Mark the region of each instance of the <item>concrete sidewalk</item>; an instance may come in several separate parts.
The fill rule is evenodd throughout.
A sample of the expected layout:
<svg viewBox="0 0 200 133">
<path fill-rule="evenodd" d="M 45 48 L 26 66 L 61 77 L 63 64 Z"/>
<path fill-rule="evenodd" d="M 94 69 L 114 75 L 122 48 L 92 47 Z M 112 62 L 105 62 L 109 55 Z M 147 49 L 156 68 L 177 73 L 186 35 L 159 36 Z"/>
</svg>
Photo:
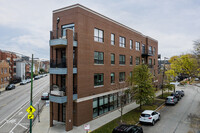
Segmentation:
<svg viewBox="0 0 200 133">
<path fill-rule="evenodd" d="M 49 111 L 49 107 L 45 106 L 41 114 L 40 115 L 40 120 L 39 124 L 37 118 L 33 127 L 33 133 L 66 133 L 65 128 L 65 123 L 54 121 L 54 125 L 53 127 L 49 127 L 49 116 L 50 118 Z M 89 124 L 90 126 L 91 131 L 92 131 L 98 128 L 115 119 L 119 117 L 120 116 L 120 112 L 117 110 L 115 110 L 98 118 L 84 124 Z M 123 114 L 124 114 L 140 106 L 134 102 L 133 102 L 124 107 L 124 109 Z M 85 133 L 86 131 L 84 129 L 84 125 L 80 125 L 82 126 L 76 127 L 74 125 L 73 130 L 66 132 L 69 133 Z M 156 94 L 156 96 L 162 94 L 162 91 L 158 91 Z M 176 88 L 177 89 L 180 87 Z"/>
</svg>

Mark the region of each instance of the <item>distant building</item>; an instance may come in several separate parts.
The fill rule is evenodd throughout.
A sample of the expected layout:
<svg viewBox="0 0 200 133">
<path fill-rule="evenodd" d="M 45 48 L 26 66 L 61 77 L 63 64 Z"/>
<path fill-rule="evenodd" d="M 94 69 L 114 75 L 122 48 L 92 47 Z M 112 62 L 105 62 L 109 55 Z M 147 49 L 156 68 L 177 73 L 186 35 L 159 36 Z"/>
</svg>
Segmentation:
<svg viewBox="0 0 200 133">
<path fill-rule="evenodd" d="M 26 74 L 26 70 L 25 72 L 26 68 L 25 70 L 26 66 L 26 63 L 23 61 L 17 61 L 16 64 L 16 76 L 21 78 L 21 80 L 25 80 Z"/>
<path fill-rule="evenodd" d="M 9 84 L 9 78 L 10 80 L 9 76 L 10 78 L 9 69 L 9 63 L 3 60 L 1 61 L 0 62 L 0 88 L 4 88 L 5 87 Z"/>
</svg>

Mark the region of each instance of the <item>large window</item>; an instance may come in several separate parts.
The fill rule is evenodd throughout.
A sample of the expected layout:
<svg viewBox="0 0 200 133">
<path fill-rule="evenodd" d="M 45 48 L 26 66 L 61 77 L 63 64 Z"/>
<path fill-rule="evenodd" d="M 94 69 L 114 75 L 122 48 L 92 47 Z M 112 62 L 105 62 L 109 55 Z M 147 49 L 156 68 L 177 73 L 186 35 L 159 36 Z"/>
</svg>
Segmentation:
<svg viewBox="0 0 200 133">
<path fill-rule="evenodd" d="M 140 49 L 140 43 L 139 42 L 135 42 L 135 47 L 138 52 Z"/>
<path fill-rule="evenodd" d="M 115 34 L 112 33 L 111 36 L 111 44 L 114 45 L 115 45 Z"/>
<path fill-rule="evenodd" d="M 98 115 L 98 98 L 94 98 L 93 101 L 93 118 L 97 117 Z"/>
<path fill-rule="evenodd" d="M 111 56 L 111 64 L 115 64 L 115 54 L 112 53 Z"/>
<path fill-rule="evenodd" d="M 74 26 L 76 25 L 72 24 L 66 24 L 68 25 L 63 25 L 62 28 L 62 36 L 65 36 L 63 37 L 67 36 L 66 33 L 66 29 L 72 29 L 74 33 Z"/>
<path fill-rule="evenodd" d="M 148 63 L 150 65 L 152 65 L 152 59 L 150 57 Z"/>
<path fill-rule="evenodd" d="M 133 65 L 133 56 L 130 56 L 130 65 Z"/>
<path fill-rule="evenodd" d="M 104 53 L 102 52 L 96 52 L 95 50 L 94 55 L 94 63 L 97 64 L 104 64 Z"/>
<path fill-rule="evenodd" d="M 140 64 L 140 57 L 136 57 L 136 63 L 135 61 L 136 65 L 138 65 Z"/>
<path fill-rule="evenodd" d="M 94 30 L 94 41 L 100 42 L 104 42 L 104 31 L 96 28 Z"/>
<path fill-rule="evenodd" d="M 97 86 L 104 85 L 104 74 L 94 74 L 94 86 Z"/>
<path fill-rule="evenodd" d="M 125 55 L 119 55 L 119 63 L 120 65 L 124 65 L 125 63 Z"/>
<path fill-rule="evenodd" d="M 113 94 L 110 94 L 109 97 L 110 109 L 109 107 L 110 111 L 114 109 L 114 101 L 113 97 L 114 99 Z"/>
<path fill-rule="evenodd" d="M 115 83 L 115 73 L 111 73 L 111 83 Z"/>
<path fill-rule="evenodd" d="M 155 55 L 155 46 L 153 49 L 153 55 Z"/>
<path fill-rule="evenodd" d="M 153 54 L 152 50 L 152 46 L 149 46 L 149 54 Z"/>
<path fill-rule="evenodd" d="M 130 40 L 130 49 L 133 49 L 133 42 L 134 41 Z"/>
<path fill-rule="evenodd" d="M 119 82 L 121 82 L 125 81 L 125 72 L 120 72 L 119 75 Z"/>
<path fill-rule="evenodd" d="M 120 36 L 119 39 L 119 46 L 122 47 L 126 47 L 126 41 L 125 37 Z"/>
</svg>

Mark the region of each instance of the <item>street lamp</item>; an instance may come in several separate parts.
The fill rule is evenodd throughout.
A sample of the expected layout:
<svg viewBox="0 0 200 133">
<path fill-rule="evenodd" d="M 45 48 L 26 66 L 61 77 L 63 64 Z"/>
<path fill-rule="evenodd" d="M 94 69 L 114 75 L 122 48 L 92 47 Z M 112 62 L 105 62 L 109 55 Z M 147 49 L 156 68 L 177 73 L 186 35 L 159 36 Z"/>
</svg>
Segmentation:
<svg viewBox="0 0 200 133">
<path fill-rule="evenodd" d="M 165 73 L 165 59 L 169 59 L 166 57 L 164 57 L 164 65 L 163 72 L 162 85 L 162 99 L 163 97 L 163 93 L 164 85 L 163 85 Z"/>
</svg>

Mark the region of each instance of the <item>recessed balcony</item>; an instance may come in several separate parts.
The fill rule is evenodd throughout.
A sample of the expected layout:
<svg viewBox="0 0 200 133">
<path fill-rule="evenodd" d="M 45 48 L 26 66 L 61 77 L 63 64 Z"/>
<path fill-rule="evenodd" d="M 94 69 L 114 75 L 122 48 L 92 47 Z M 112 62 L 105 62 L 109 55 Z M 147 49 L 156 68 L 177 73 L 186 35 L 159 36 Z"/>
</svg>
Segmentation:
<svg viewBox="0 0 200 133">
<path fill-rule="evenodd" d="M 146 52 L 146 50 L 144 49 L 142 49 L 142 56 L 153 56 L 153 52 L 150 50 Z"/>
</svg>

